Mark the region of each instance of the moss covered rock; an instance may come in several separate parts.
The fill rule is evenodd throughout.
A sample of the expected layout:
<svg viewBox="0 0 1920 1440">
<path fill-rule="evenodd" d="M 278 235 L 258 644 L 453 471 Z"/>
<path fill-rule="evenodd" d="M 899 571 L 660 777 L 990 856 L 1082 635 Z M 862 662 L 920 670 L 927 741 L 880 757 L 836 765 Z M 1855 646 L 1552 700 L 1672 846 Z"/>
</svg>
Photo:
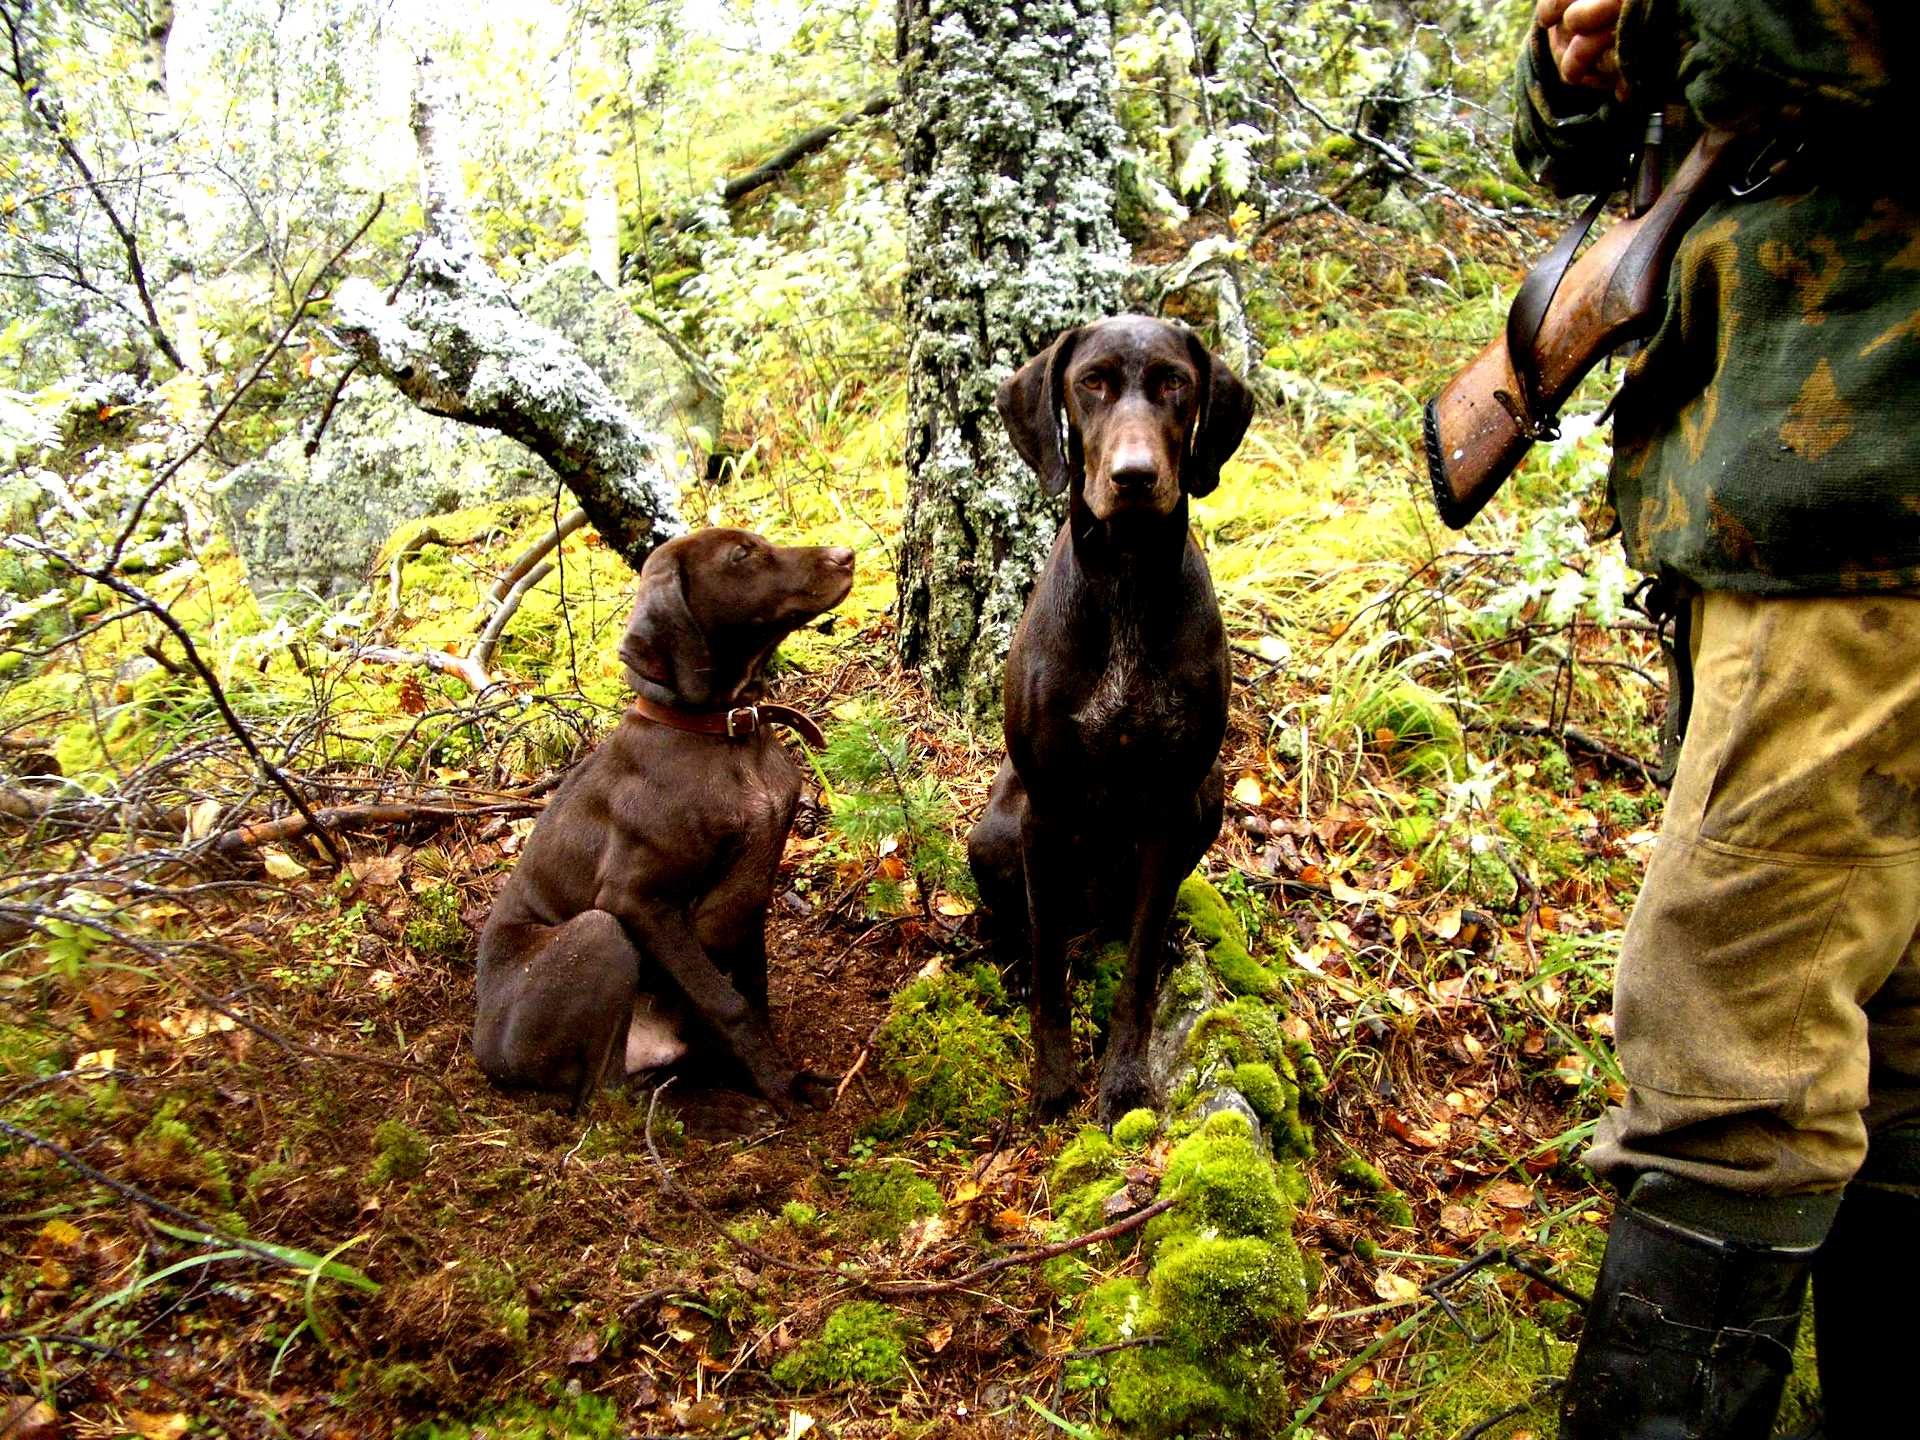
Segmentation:
<svg viewBox="0 0 1920 1440">
<path fill-rule="evenodd" d="M 1291 1234 L 1294 1211 L 1282 1166 L 1268 1155 L 1249 1121 L 1234 1112 L 1215 1113 L 1171 1152 L 1161 1194 L 1177 1196 L 1180 1204 L 1148 1225 L 1144 1242 L 1150 1263 L 1145 1282 L 1113 1281 L 1092 1290 L 1081 1308 L 1082 1329 L 1093 1345 L 1154 1335 L 1157 1343 L 1118 1353 L 1110 1365 L 1107 1397 L 1113 1416 L 1129 1432 L 1158 1438 L 1217 1428 L 1264 1434 L 1285 1419 L 1288 1403 L 1281 1366 L 1292 1328 L 1306 1312 L 1307 1288 L 1302 1260 Z"/>
</svg>

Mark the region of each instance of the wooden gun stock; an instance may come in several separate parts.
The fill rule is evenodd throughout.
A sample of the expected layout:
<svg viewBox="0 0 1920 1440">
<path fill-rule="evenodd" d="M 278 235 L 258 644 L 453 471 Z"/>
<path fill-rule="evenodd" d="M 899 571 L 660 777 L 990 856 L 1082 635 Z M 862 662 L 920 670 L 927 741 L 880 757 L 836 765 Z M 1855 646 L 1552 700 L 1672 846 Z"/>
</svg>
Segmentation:
<svg viewBox="0 0 1920 1440">
<path fill-rule="evenodd" d="M 1731 132 L 1709 128 L 1684 159 L 1672 183 L 1643 216 L 1616 224 L 1576 259 L 1571 259 L 1598 210 L 1591 211 L 1529 275 L 1517 295 L 1504 334 L 1486 348 L 1425 407 L 1423 439 L 1438 513 L 1449 527 L 1460 530 L 1475 517 L 1538 440 L 1555 438 L 1558 412 L 1584 377 L 1610 352 L 1655 330 L 1664 309 L 1668 273 L 1682 236 L 1719 192 L 1714 183 L 1736 150 Z"/>
</svg>

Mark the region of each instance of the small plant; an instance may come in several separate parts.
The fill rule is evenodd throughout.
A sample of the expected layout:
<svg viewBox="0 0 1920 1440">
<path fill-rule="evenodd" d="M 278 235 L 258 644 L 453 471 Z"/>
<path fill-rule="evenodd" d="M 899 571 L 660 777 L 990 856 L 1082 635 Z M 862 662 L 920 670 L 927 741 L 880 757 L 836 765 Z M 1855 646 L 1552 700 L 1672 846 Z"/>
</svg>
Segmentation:
<svg viewBox="0 0 1920 1440">
<path fill-rule="evenodd" d="M 867 909 L 873 916 L 902 913 L 942 892 L 971 898 L 974 889 L 965 858 L 954 838 L 959 813 L 942 781 L 916 769 L 916 748 L 897 722 L 873 709 L 858 707 L 833 729 L 816 763 L 830 814 L 830 827 L 859 856 L 875 864 L 877 872 L 867 891 Z"/>
<path fill-rule="evenodd" d="M 453 885 L 442 884 L 423 889 L 414 895 L 404 930 L 404 938 L 409 948 L 418 956 L 425 959 L 448 959 L 459 952 L 466 939 L 466 930 L 460 919 L 460 893 Z"/>
<path fill-rule="evenodd" d="M 801 1345 L 775 1362 L 770 1371 L 775 1382 L 791 1390 L 827 1389 L 856 1384 L 871 1386 L 895 1384 L 906 1376 L 905 1342 L 906 1325 L 902 1317 L 884 1305 L 869 1301 L 855 1301 L 837 1307 L 817 1338 Z"/>
</svg>

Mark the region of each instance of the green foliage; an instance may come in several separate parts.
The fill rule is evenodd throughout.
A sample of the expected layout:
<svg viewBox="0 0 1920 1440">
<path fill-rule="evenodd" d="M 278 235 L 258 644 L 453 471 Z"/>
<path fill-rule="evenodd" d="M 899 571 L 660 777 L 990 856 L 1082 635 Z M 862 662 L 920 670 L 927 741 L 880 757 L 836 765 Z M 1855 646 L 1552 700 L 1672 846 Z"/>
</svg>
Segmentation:
<svg viewBox="0 0 1920 1440">
<path fill-rule="evenodd" d="M 132 1161 L 137 1174 L 150 1183 L 163 1183 L 204 1193 L 224 1211 L 233 1205 L 233 1189 L 226 1158 L 202 1140 L 181 1116 L 186 1101 L 177 1098 L 166 1101 L 132 1143 Z"/>
<path fill-rule="evenodd" d="M 545 1405 L 532 1398 L 519 1398 L 468 1421 L 437 1419 L 402 1427 L 396 1433 L 396 1440 L 561 1440 L 614 1440 L 628 1431 L 621 1421 L 619 1408 L 611 1399 L 586 1393 L 558 1396 Z M 419 1366 L 399 1364 L 384 1367 L 373 1378 L 374 1386 L 388 1399 L 404 1399 L 432 1384 Z"/>
<path fill-rule="evenodd" d="M 983 1134 L 1001 1121 L 1016 1101 L 1016 1077 L 1023 1072 L 1024 1012 L 1012 1010 L 997 972 L 982 966 L 914 981 L 896 995 L 874 1049 L 889 1071 L 905 1081 L 910 1094 L 894 1128 L 915 1129 L 935 1127 L 965 1135 Z"/>
<path fill-rule="evenodd" d="M 376 1128 L 374 1137 L 375 1157 L 367 1176 L 367 1184 L 379 1187 L 391 1182 L 412 1180 L 425 1173 L 430 1157 L 430 1150 L 424 1137 L 401 1120 L 395 1118 L 382 1121 Z"/>
<path fill-rule="evenodd" d="M 871 914 L 896 913 L 909 907 L 911 897 L 903 882 L 910 876 L 922 901 L 941 891 L 971 897 L 972 883 L 963 851 L 954 838 L 961 817 L 943 782 L 918 768 L 924 758 L 898 721 L 874 708 L 855 706 L 829 731 L 826 747 L 815 760 L 824 783 L 832 830 L 861 857 L 881 862 L 881 876 L 869 887 L 868 904 Z M 890 877 L 885 861 L 892 855 L 905 869 L 905 876 Z"/>
<path fill-rule="evenodd" d="M 777 1384 L 796 1392 L 858 1385 L 871 1387 L 897 1385 L 906 1375 L 905 1341 L 907 1332 L 906 1319 L 888 1307 L 872 1301 L 853 1301 L 837 1307 L 817 1338 L 801 1344 L 773 1364 L 770 1374 Z"/>
</svg>

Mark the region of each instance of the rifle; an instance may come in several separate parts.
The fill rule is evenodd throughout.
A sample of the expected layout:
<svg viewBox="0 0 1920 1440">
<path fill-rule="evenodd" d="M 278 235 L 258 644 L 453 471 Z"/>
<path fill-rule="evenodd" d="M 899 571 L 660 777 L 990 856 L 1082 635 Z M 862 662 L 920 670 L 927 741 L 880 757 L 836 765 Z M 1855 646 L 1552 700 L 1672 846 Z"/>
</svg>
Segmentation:
<svg viewBox="0 0 1920 1440">
<path fill-rule="evenodd" d="M 1649 208 L 1611 228 L 1577 259 L 1573 258 L 1609 196 L 1600 196 L 1527 277 L 1516 295 L 1503 333 L 1425 406 L 1423 438 L 1438 514 L 1451 529 L 1464 528 L 1508 478 L 1535 442 L 1558 438 L 1557 413 L 1595 364 L 1622 346 L 1653 333 L 1664 309 L 1668 274 L 1682 236 L 1724 189 L 1715 184 L 1742 149 L 1728 130 L 1709 128 L 1689 151 L 1665 192 L 1652 200 L 1650 184 L 1657 182 L 1657 152 L 1643 156 L 1635 204 L 1651 199 Z M 1657 144 L 1654 126 L 1649 128 L 1649 147 Z"/>
</svg>

